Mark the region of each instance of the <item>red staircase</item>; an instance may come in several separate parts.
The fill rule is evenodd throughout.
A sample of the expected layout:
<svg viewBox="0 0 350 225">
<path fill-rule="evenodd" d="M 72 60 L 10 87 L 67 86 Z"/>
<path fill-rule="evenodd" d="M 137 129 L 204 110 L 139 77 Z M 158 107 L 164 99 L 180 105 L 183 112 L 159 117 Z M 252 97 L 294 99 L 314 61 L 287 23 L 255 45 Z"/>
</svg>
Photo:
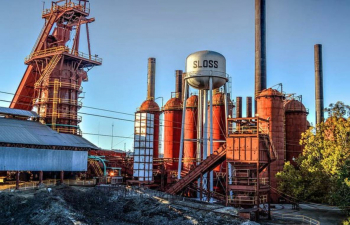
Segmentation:
<svg viewBox="0 0 350 225">
<path fill-rule="evenodd" d="M 200 177 L 200 175 L 208 172 L 212 170 L 226 159 L 226 144 L 224 144 L 205 160 L 194 169 L 168 189 L 166 192 L 174 195 L 178 193 L 182 190 Z"/>
</svg>

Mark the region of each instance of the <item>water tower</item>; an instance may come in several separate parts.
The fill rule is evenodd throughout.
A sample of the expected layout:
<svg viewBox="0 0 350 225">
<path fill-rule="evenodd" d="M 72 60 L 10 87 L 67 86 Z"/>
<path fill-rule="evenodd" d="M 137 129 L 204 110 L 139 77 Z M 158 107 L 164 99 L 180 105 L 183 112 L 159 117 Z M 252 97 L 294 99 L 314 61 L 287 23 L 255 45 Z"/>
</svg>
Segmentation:
<svg viewBox="0 0 350 225">
<path fill-rule="evenodd" d="M 197 143 L 197 165 L 202 160 L 206 159 L 208 155 L 213 153 L 213 142 L 221 140 L 213 140 L 213 128 L 211 124 L 213 124 L 213 90 L 224 86 L 224 93 L 226 97 L 224 98 L 225 110 L 225 118 L 229 117 L 228 116 L 227 81 L 228 81 L 228 77 L 226 73 L 226 60 L 224 56 L 217 52 L 205 50 L 207 51 L 199 51 L 189 55 L 186 60 L 186 75 L 184 79 L 184 88 L 183 111 L 179 160 L 183 159 L 184 141 L 192 141 Z M 186 124 L 186 119 L 185 115 L 186 111 L 186 100 L 189 98 L 188 93 L 189 85 L 199 91 L 198 100 L 198 110 L 197 139 L 187 140 L 189 139 L 184 140 L 184 124 Z M 213 173 L 211 170 L 210 175 L 210 191 L 213 191 Z M 178 173 L 178 179 L 181 179 L 181 174 L 182 164 L 179 162 Z M 227 119 L 226 121 L 226 130 L 227 128 Z M 208 101 L 209 103 L 209 111 L 208 108 Z"/>
</svg>

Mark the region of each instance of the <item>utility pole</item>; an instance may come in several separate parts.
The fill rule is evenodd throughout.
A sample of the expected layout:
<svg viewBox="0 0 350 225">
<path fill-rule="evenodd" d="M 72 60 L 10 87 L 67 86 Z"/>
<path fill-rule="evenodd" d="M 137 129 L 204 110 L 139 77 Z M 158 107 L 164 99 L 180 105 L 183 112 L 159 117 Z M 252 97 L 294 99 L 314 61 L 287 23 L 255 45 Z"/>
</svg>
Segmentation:
<svg viewBox="0 0 350 225">
<path fill-rule="evenodd" d="M 111 150 L 113 150 L 113 133 L 114 127 L 114 123 L 112 123 L 112 132 L 111 145 Z"/>
</svg>

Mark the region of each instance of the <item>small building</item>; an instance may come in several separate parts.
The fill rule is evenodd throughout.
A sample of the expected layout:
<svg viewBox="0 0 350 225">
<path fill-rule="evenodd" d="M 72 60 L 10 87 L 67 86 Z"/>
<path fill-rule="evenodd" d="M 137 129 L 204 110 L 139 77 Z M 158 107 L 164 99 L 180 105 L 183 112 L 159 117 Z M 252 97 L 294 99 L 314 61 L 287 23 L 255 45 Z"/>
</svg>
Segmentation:
<svg viewBox="0 0 350 225">
<path fill-rule="evenodd" d="M 88 152 L 90 150 L 98 149 L 99 148 L 82 137 L 71 134 L 59 133 L 47 126 L 38 122 L 39 117 L 35 112 L 8 108 L 0 107 L 0 171 L 85 171 L 87 170 Z"/>
</svg>

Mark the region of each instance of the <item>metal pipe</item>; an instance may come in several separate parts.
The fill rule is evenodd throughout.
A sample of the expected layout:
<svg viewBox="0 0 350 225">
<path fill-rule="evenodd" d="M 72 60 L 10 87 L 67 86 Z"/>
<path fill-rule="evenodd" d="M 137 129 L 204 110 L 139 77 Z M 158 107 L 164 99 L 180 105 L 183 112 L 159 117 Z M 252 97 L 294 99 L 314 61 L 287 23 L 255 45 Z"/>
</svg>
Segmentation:
<svg viewBox="0 0 350 225">
<path fill-rule="evenodd" d="M 188 97 L 187 94 L 185 94 L 183 99 L 183 104 L 182 121 L 181 131 L 180 144 L 179 160 L 178 165 L 178 176 L 177 176 L 180 181 L 181 178 L 182 160 L 183 155 L 184 141 L 184 133 L 185 125 L 184 127 L 185 121 L 186 105 L 186 101 Z M 189 87 L 188 88 L 187 80 L 185 80 L 185 85 L 184 89 L 185 93 Z"/>
<path fill-rule="evenodd" d="M 19 189 L 20 177 L 20 173 L 18 170 L 16 173 L 16 185 L 15 189 L 18 190 Z"/>
<path fill-rule="evenodd" d="M 255 113 L 257 113 L 257 103 L 256 98 L 262 90 L 266 89 L 266 7 L 265 0 L 255 0 Z"/>
<path fill-rule="evenodd" d="M 242 118 L 242 97 L 236 97 L 236 118 Z"/>
<path fill-rule="evenodd" d="M 226 132 L 225 132 L 227 137 L 228 133 L 228 119 L 229 115 L 228 100 L 227 85 L 227 83 L 225 83 L 224 86 L 224 96 L 225 96 L 224 100 L 225 114 L 225 118 Z"/>
<path fill-rule="evenodd" d="M 39 184 L 40 186 L 43 182 L 43 171 L 40 171 L 39 174 Z"/>
<path fill-rule="evenodd" d="M 202 114 L 203 106 L 202 108 L 203 100 L 203 94 L 202 90 L 199 90 L 198 103 L 198 117 L 197 121 L 198 125 L 197 134 L 197 165 L 199 165 L 202 158 L 201 150 L 202 148 L 202 124 L 203 126 L 202 119 Z"/>
<path fill-rule="evenodd" d="M 246 97 L 246 117 L 252 117 L 252 97 Z"/>
<path fill-rule="evenodd" d="M 324 107 L 323 86 L 323 72 L 322 51 L 322 45 L 317 43 L 314 47 L 315 73 L 315 98 L 316 104 L 315 102 L 316 120 L 316 124 L 323 122 L 324 116 Z"/>
<path fill-rule="evenodd" d="M 225 99 L 224 97 L 225 114 L 225 122 L 226 128 L 225 133 L 226 131 L 226 138 L 228 135 L 228 129 L 229 131 L 228 124 L 229 113 L 228 100 L 229 94 L 227 92 L 227 83 L 225 83 L 224 86 L 224 93 Z M 231 163 L 227 163 L 228 165 L 228 172 L 229 180 L 229 184 L 232 184 L 232 167 Z M 232 191 L 230 191 L 230 196 L 232 196 Z"/>
<path fill-rule="evenodd" d="M 147 100 L 153 100 L 155 97 L 155 81 L 156 63 L 156 59 L 154 58 L 148 58 L 148 75 L 147 86 L 148 84 L 147 93 Z"/>
<path fill-rule="evenodd" d="M 203 159 L 204 161 L 207 157 L 208 149 L 208 138 L 207 140 L 208 126 L 207 122 L 208 120 L 208 90 L 203 90 L 204 95 L 203 108 Z M 203 184 L 203 189 L 207 190 L 208 178 L 207 180 L 208 176 L 207 173 L 205 173 L 202 180 Z"/>
<path fill-rule="evenodd" d="M 208 101 L 208 92 L 207 90 L 203 90 L 204 94 L 203 109 L 203 159 L 204 161 L 207 157 L 208 147 L 207 148 L 208 142 L 208 138 L 207 140 L 208 134 L 207 135 L 208 128 L 208 123 L 207 125 L 208 117 L 208 109 L 207 105 Z"/>
<path fill-rule="evenodd" d="M 198 112 L 197 127 L 198 125 L 197 134 L 197 165 L 199 165 L 201 161 L 202 157 L 201 151 L 202 149 L 202 124 L 202 112 L 203 106 L 202 108 L 203 100 L 203 91 L 201 90 L 199 90 L 198 101 L 198 109 L 197 107 Z M 198 187 L 200 191 L 202 187 L 202 176 L 199 177 L 197 187 Z M 202 192 L 197 192 L 197 197 L 201 199 L 199 200 L 202 200 L 201 193 Z"/>
<path fill-rule="evenodd" d="M 64 171 L 61 171 L 60 174 L 60 181 L 62 185 L 64 182 Z"/>
<path fill-rule="evenodd" d="M 177 98 L 181 99 L 182 97 L 183 77 L 183 71 L 181 70 L 177 70 L 175 71 L 176 79 L 175 96 Z"/>
<path fill-rule="evenodd" d="M 210 77 L 209 80 L 209 95 L 210 109 L 209 107 L 210 113 L 210 148 L 210 155 L 213 154 L 213 90 L 212 92 L 213 82 L 212 77 Z M 210 192 L 213 192 L 213 171 L 210 171 Z M 212 200 L 214 199 L 210 198 L 210 202 L 214 201 Z"/>
</svg>

